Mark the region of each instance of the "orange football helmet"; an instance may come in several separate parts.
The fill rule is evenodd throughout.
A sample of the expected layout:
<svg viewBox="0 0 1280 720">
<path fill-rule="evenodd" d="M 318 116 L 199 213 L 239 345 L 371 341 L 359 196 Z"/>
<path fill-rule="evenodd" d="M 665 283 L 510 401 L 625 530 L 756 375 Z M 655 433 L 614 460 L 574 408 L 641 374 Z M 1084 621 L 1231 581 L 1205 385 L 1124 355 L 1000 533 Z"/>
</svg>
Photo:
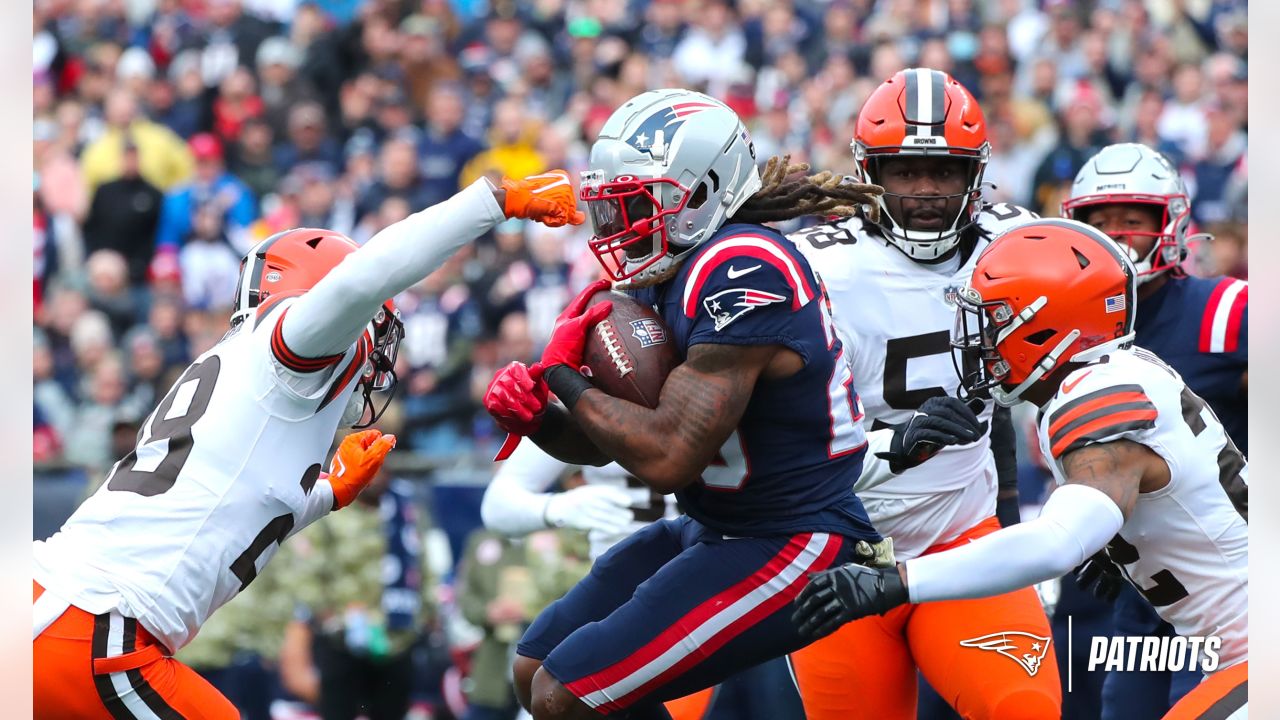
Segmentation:
<svg viewBox="0 0 1280 720">
<path fill-rule="evenodd" d="M 977 259 L 969 285 L 956 292 L 957 318 L 952 344 L 963 393 L 980 396 L 987 392 L 1001 405 L 1013 405 L 1025 391 L 1064 363 L 1090 361 L 1131 344 L 1134 337 L 1136 271 L 1132 262 L 1116 243 L 1100 231 L 1074 220 L 1046 219 L 1019 226 L 996 239 Z"/>
<path fill-rule="evenodd" d="M 859 113 L 851 146 L 856 164 L 855 174 L 860 182 L 879 184 L 879 162 L 887 157 L 904 155 L 943 156 L 965 159 L 969 164 L 969 184 L 965 191 L 957 195 L 941 196 L 950 199 L 958 197 L 962 200 L 958 213 L 947 228 L 939 231 L 911 230 L 897 224 L 884 200 L 898 196 L 887 192 L 877 200 L 880 206 L 880 224 L 888 240 L 917 260 L 931 260 L 940 257 L 958 244 L 962 232 L 974 223 L 981 208 L 981 190 L 984 172 L 990 156 L 985 117 L 976 100 L 968 90 L 945 72 L 924 68 L 901 70 L 873 91 Z"/>
<path fill-rule="evenodd" d="M 242 260 L 231 320 L 233 329 L 251 318 L 261 318 L 271 313 L 284 299 L 301 295 L 310 289 L 359 246 L 341 233 L 325 229 L 297 228 L 276 233 L 254 245 Z M 404 327 L 393 300 L 387 299 L 357 342 L 356 360 L 365 363 L 358 382 L 364 398 L 366 420 L 353 427 L 368 427 L 375 422 L 390 403 L 398 380 L 394 368 L 400 342 L 404 336 Z M 379 407 L 374 401 L 371 392 L 387 393 Z"/>
</svg>

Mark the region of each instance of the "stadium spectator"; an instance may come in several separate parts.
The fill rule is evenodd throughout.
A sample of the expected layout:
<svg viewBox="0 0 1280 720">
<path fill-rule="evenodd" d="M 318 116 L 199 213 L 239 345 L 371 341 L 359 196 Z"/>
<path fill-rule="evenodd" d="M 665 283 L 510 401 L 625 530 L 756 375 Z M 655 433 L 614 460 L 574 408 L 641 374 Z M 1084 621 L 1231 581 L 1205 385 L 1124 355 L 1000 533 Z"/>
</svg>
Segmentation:
<svg viewBox="0 0 1280 720">
<path fill-rule="evenodd" d="M 288 118 L 287 138 L 275 149 L 275 165 L 281 172 L 287 172 L 299 163 L 313 161 L 328 163 L 335 172 L 341 169 L 341 148 L 328 134 L 324 111 L 320 104 L 313 102 L 303 102 L 291 108 Z"/>
<path fill-rule="evenodd" d="M 91 255 L 97 250 L 110 250 L 120 253 L 128 263 L 129 282 L 135 285 L 143 285 L 155 248 L 155 239 L 164 196 L 157 188 L 140 175 L 139 152 L 131 139 L 125 139 L 122 174 L 118 179 L 109 181 L 99 186 L 94 194 L 83 226 L 85 251 Z"/>
<path fill-rule="evenodd" d="M 104 101 L 105 129 L 99 137 L 84 148 L 81 158 L 81 167 L 87 187 L 92 191 L 102 184 L 121 176 L 124 167 L 125 135 L 131 137 L 137 150 L 141 175 L 162 191 L 166 191 L 190 178 L 194 170 L 194 160 L 181 138 L 165 127 L 139 116 L 137 98 L 126 89 L 115 89 Z"/>
<path fill-rule="evenodd" d="M 194 234 L 198 233 L 195 223 L 200 210 L 209 210 L 225 222 L 228 237 L 242 249 L 247 247 L 248 243 L 239 243 L 241 234 L 257 216 L 257 204 L 251 190 L 238 178 L 226 170 L 222 144 L 213 134 L 202 133 L 193 136 L 189 142 L 191 154 L 196 159 L 196 172 L 191 182 L 168 193 L 165 198 L 156 235 L 156 247 L 162 251 L 175 251 L 183 247 Z"/>
</svg>

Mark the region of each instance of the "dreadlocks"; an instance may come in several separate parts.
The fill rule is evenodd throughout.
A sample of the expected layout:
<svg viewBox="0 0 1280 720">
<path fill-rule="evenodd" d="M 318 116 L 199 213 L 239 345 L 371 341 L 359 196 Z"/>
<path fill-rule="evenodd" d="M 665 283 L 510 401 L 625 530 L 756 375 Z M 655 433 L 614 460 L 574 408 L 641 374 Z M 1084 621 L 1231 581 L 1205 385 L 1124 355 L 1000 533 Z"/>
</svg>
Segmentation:
<svg viewBox="0 0 1280 720">
<path fill-rule="evenodd" d="M 760 223 L 784 221 L 808 215 L 836 216 L 847 217 L 853 215 L 858 207 L 862 206 L 873 223 L 878 220 L 879 208 L 876 198 L 885 192 L 879 185 L 848 182 L 845 177 L 826 171 L 813 175 L 800 175 L 809 171 L 810 165 L 806 163 L 791 164 L 790 155 L 769 157 L 762 175 L 762 187 L 735 212 L 731 219 L 739 222 Z"/>
</svg>

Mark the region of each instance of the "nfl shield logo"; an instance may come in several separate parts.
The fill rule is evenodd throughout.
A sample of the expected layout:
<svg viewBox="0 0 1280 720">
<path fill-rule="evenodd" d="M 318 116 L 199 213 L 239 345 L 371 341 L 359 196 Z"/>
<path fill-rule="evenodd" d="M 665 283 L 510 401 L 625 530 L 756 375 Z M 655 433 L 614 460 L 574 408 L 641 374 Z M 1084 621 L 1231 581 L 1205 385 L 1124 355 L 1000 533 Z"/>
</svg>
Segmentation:
<svg viewBox="0 0 1280 720">
<path fill-rule="evenodd" d="M 664 328 L 652 318 L 643 318 L 631 322 L 633 336 L 640 342 L 643 348 L 665 343 L 667 339 Z"/>
</svg>

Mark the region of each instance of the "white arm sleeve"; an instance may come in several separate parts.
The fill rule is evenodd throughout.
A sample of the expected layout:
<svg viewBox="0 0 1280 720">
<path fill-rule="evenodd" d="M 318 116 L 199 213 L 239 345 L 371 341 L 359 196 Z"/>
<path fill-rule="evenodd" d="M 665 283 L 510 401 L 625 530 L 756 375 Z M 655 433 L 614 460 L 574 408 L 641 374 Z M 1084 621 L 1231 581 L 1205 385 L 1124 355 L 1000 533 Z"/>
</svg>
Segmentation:
<svg viewBox="0 0 1280 720">
<path fill-rule="evenodd" d="M 502 463 L 483 496 L 481 509 L 482 521 L 488 530 L 514 537 L 520 537 L 549 527 L 545 518 L 546 505 L 554 493 L 543 492 L 553 484 L 568 465 L 547 454 L 531 441 L 527 440 L 522 442 L 508 459 Z"/>
<path fill-rule="evenodd" d="M 319 477 L 314 485 L 311 492 L 307 494 L 306 503 L 297 523 L 286 537 L 291 537 L 333 510 L 334 498 L 332 487 L 326 477 Z"/>
<path fill-rule="evenodd" d="M 912 603 L 985 597 L 1007 592 L 1064 575 L 1105 546 L 1121 529 L 1124 519 L 1120 509 L 1107 495 L 1093 487 L 1069 483 L 1053 491 L 1037 519 L 1003 529 L 958 548 L 909 560 L 906 564 L 909 598 Z"/>
<path fill-rule="evenodd" d="M 449 199 L 412 215 L 380 231 L 358 250 L 347 257 L 310 290 L 294 301 L 283 321 L 281 332 L 288 349 L 303 357 L 321 357 L 343 352 L 355 341 L 383 303 L 418 282 L 437 269 L 456 251 L 505 218 L 494 197 L 492 185 L 483 177 Z"/>
<path fill-rule="evenodd" d="M 889 470 L 889 462 L 875 456 L 875 452 L 886 452 L 890 450 L 893 433 L 892 427 L 879 430 L 866 432 L 867 446 L 863 461 L 862 472 L 853 487 L 855 493 L 863 492 L 882 484 L 896 476 Z"/>
</svg>

